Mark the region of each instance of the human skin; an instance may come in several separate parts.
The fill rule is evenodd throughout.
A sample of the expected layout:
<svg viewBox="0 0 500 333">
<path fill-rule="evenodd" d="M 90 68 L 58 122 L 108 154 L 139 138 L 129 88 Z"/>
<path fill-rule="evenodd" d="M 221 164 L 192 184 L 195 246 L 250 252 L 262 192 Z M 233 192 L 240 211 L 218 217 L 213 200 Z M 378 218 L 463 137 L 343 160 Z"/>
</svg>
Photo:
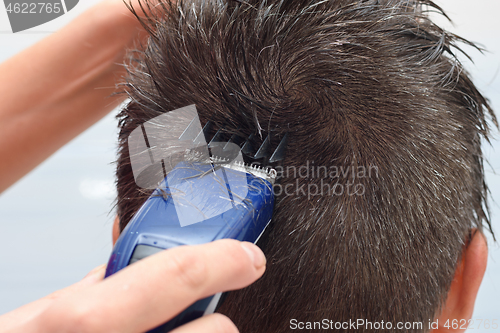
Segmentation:
<svg viewBox="0 0 500 333">
<path fill-rule="evenodd" d="M 98 267 L 80 282 L 20 308 L 0 317 L 1 332 L 22 333 L 38 332 L 42 333 L 71 332 L 124 332 L 137 333 L 146 331 L 162 324 L 196 301 L 219 292 L 244 288 L 264 274 L 266 260 L 261 250 L 251 243 L 232 240 L 222 240 L 203 245 L 179 247 L 158 253 L 129 266 L 103 281 L 105 266 Z M 218 313 L 194 321 L 175 330 L 175 332 L 238 332 L 236 328 L 228 318 Z"/>
<path fill-rule="evenodd" d="M 451 328 L 451 324 L 454 320 L 458 322 L 471 319 L 474 309 L 476 298 L 487 266 L 488 250 L 486 238 L 482 232 L 474 228 L 470 241 L 464 245 L 462 255 L 458 263 L 452 283 L 446 299 L 441 309 L 441 312 L 436 315 L 434 322 L 438 323 L 437 328 L 430 330 L 434 333 L 455 332 L 465 332 L 467 329 L 455 329 Z M 117 216 L 114 221 L 112 235 L 114 244 L 117 240 L 120 234 L 119 227 L 119 220 Z"/>
<path fill-rule="evenodd" d="M 10 59 L 0 65 L 0 155 L 0 192 L 9 187 L 66 143 L 100 119 L 123 100 L 123 96 L 110 96 L 115 90 L 115 85 L 125 72 L 122 66 L 126 49 L 146 36 L 136 19 L 120 0 L 107 0 L 84 13 L 63 29 Z M 261 250 L 253 244 L 228 240 L 192 247 L 181 247 L 156 254 L 128 267 L 104 280 L 105 266 L 98 267 L 80 282 L 19 308 L 0 317 L 0 332 L 26 333 L 35 332 L 144 332 L 167 321 L 195 301 L 218 292 L 243 288 L 258 279 L 264 273 L 266 260 Z M 217 313 L 200 319 L 178 328 L 175 332 L 238 332 L 228 318 Z"/>
<path fill-rule="evenodd" d="M 78 17 L 64 28 L 6 61 L 0 65 L 0 95 L 3 99 L 0 108 L 0 193 L 16 182 L 61 147 L 100 119 L 125 99 L 123 95 L 112 95 L 115 91 L 115 87 L 125 73 L 123 62 L 127 48 L 132 46 L 144 39 L 145 33 L 136 19 L 121 0 L 108 0 L 100 3 Z"/>
<path fill-rule="evenodd" d="M 0 65 L 0 91 L 3 101 L 0 112 L 0 193 L 15 182 L 63 145 L 94 123 L 122 101 L 122 97 L 110 96 L 114 91 L 115 81 L 125 73 L 119 64 L 123 61 L 125 50 L 144 35 L 136 20 L 120 1 L 105 1 L 84 14 L 62 30 Z M 103 267 L 98 268 L 81 282 L 0 317 L 0 326 L 7 332 L 49 332 L 66 331 L 75 327 L 92 332 L 128 331 L 139 332 L 168 320 L 168 316 L 197 299 L 214 292 L 244 287 L 263 274 L 265 266 L 253 265 L 250 259 L 246 259 L 237 242 L 223 241 L 191 249 L 182 248 L 156 255 L 124 270 L 119 274 L 103 281 Z M 477 233 L 464 252 L 442 313 L 437 316 L 441 324 L 448 319 L 470 318 L 479 286 L 486 266 L 487 250 L 483 234 Z M 178 267 L 197 267 L 196 258 L 205 258 L 206 253 L 212 254 L 206 258 L 208 263 L 207 272 L 213 272 L 214 278 L 203 287 L 195 290 L 188 285 L 173 289 L 165 288 L 165 280 L 186 279 L 184 270 L 169 266 L 169 262 L 182 262 Z M 215 315 L 194 322 L 180 331 L 236 331 L 227 318 Z M 143 280 L 146 272 L 157 279 L 149 281 L 148 288 L 135 283 Z M 183 300 L 176 310 L 167 307 L 173 299 Z M 154 311 L 154 317 L 138 315 L 137 309 Z M 103 303 L 108 299 L 116 299 L 123 303 Z M 126 286 L 133 289 L 126 295 L 121 291 Z M 257 251 L 255 256 L 262 259 L 260 250 L 251 247 Z M 158 289 L 165 292 L 159 298 Z M 161 303 L 150 302 L 151 297 Z M 196 276 L 187 280 L 197 280 Z"/>
</svg>

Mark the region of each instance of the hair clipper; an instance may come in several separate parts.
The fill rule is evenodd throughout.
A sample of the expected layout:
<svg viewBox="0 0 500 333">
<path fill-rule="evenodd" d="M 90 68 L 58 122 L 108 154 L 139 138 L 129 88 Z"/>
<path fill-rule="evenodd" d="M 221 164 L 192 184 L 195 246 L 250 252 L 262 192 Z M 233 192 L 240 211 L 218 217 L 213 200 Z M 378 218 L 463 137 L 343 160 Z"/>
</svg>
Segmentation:
<svg viewBox="0 0 500 333">
<path fill-rule="evenodd" d="M 274 203 L 273 185 L 276 178 L 276 170 L 269 168 L 264 168 L 246 163 L 239 159 L 220 157 L 228 147 L 228 142 L 237 142 L 238 153 L 243 153 L 248 161 L 263 160 L 268 163 L 282 160 L 286 143 L 286 135 L 282 140 L 274 152 L 270 149 L 270 140 L 268 136 L 259 147 L 253 144 L 251 138 L 235 141 L 234 134 L 223 144 L 215 141 L 222 139 L 220 129 L 207 146 L 210 150 L 210 157 L 204 160 L 184 158 L 166 173 L 164 160 L 162 160 L 163 174 L 162 181 L 127 225 L 116 242 L 107 266 L 105 278 L 135 262 L 160 251 L 182 245 L 196 245 L 226 238 L 256 243 L 271 220 Z M 221 293 L 195 302 L 172 320 L 148 332 L 161 333 L 166 332 L 195 319 L 214 312 L 221 298 Z M 202 129 L 206 137 L 210 122 Z M 142 127 L 142 131 L 146 139 L 147 128 Z M 180 138 L 189 130 L 189 125 Z"/>
</svg>

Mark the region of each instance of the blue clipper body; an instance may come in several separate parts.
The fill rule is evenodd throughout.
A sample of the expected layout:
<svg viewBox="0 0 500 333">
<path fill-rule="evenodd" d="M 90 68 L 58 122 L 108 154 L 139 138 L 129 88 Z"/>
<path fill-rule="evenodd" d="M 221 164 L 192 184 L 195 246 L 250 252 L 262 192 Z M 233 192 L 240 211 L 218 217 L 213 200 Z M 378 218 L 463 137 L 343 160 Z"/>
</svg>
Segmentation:
<svg viewBox="0 0 500 333">
<path fill-rule="evenodd" d="M 275 175 L 266 170 L 237 163 L 221 165 L 181 162 L 167 175 L 163 181 L 134 216 L 117 240 L 106 269 L 106 277 L 139 260 L 162 250 L 182 245 L 195 245 L 226 238 L 256 243 L 271 220 L 274 205 L 273 184 Z M 176 317 L 165 324 L 151 331 L 157 333 L 170 331 L 176 327 L 202 316 L 213 312 L 220 298 L 220 293 L 196 302 Z"/>
</svg>

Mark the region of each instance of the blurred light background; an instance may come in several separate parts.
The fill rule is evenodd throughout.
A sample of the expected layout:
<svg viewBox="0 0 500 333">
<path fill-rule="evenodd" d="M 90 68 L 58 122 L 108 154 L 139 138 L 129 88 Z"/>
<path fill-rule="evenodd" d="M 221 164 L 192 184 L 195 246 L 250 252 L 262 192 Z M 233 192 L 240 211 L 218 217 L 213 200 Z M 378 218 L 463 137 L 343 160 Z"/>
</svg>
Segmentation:
<svg viewBox="0 0 500 333">
<path fill-rule="evenodd" d="M 116 154 L 117 124 L 115 118 L 116 110 L 68 144 L 37 168 L 0 196 L 0 315 L 80 280 L 94 267 L 107 262 L 111 249 L 111 229 L 114 216 L 113 203 L 115 195 L 113 162 Z M 464 59 L 464 63 L 480 89 L 491 101 L 494 108 L 500 116 L 500 21 L 497 16 L 500 11 L 500 2 L 496 0 L 437 0 L 438 4 L 442 6 L 453 21 L 453 25 L 441 18 L 436 19 L 446 28 L 485 47 L 488 51 L 483 54 L 470 48 L 464 48 L 473 57 L 474 63 Z M 0 63 L 62 27 L 98 0 L 84 0 L 65 15 L 53 21 L 26 31 L 12 34 L 4 7 L 0 5 Z M 500 248 L 488 234 L 490 246 L 488 267 L 477 300 L 473 318 L 500 321 Z M 486 166 L 487 178 L 491 191 L 490 204 L 494 230 L 500 234 L 500 163 L 498 133 L 495 130 L 492 146 L 485 144 L 484 151 L 489 162 Z M 491 332 L 492 329 L 475 328 L 476 332 Z"/>
</svg>

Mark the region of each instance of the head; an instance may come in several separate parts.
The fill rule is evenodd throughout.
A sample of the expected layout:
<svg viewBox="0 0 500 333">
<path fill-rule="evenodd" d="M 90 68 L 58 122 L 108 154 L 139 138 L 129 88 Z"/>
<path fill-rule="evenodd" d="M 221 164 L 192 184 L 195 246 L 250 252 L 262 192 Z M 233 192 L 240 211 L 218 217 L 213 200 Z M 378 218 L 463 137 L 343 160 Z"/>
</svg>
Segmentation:
<svg viewBox="0 0 500 333">
<path fill-rule="evenodd" d="M 437 27 L 426 16 L 426 8 L 441 9 L 430 1 L 376 0 L 304 0 L 260 1 L 216 0 L 180 1 L 149 7 L 153 1 L 143 3 L 148 14 L 142 21 L 151 36 L 144 50 L 133 55 L 125 88 L 133 101 L 121 112 L 117 175 L 119 231 L 123 229 L 151 193 L 135 186 L 126 139 L 137 126 L 163 113 L 192 104 L 196 105 L 202 123 L 210 120 L 244 136 L 289 135 L 286 157 L 279 169 L 280 177 L 272 223 L 259 242 L 269 261 L 263 278 L 246 289 L 231 293 L 219 311 L 228 315 L 243 332 L 288 332 L 291 318 L 301 322 L 321 321 L 326 318 L 338 322 L 360 319 L 371 322 L 422 322 L 398 331 L 429 331 L 429 322 L 439 318 L 469 319 L 486 263 L 486 247 L 481 232 L 488 225 L 481 140 L 488 137 L 487 117 L 495 118 L 485 98 L 480 94 L 455 56 L 457 42 L 468 42 Z M 349 331 L 372 331 L 368 325 Z"/>
</svg>

